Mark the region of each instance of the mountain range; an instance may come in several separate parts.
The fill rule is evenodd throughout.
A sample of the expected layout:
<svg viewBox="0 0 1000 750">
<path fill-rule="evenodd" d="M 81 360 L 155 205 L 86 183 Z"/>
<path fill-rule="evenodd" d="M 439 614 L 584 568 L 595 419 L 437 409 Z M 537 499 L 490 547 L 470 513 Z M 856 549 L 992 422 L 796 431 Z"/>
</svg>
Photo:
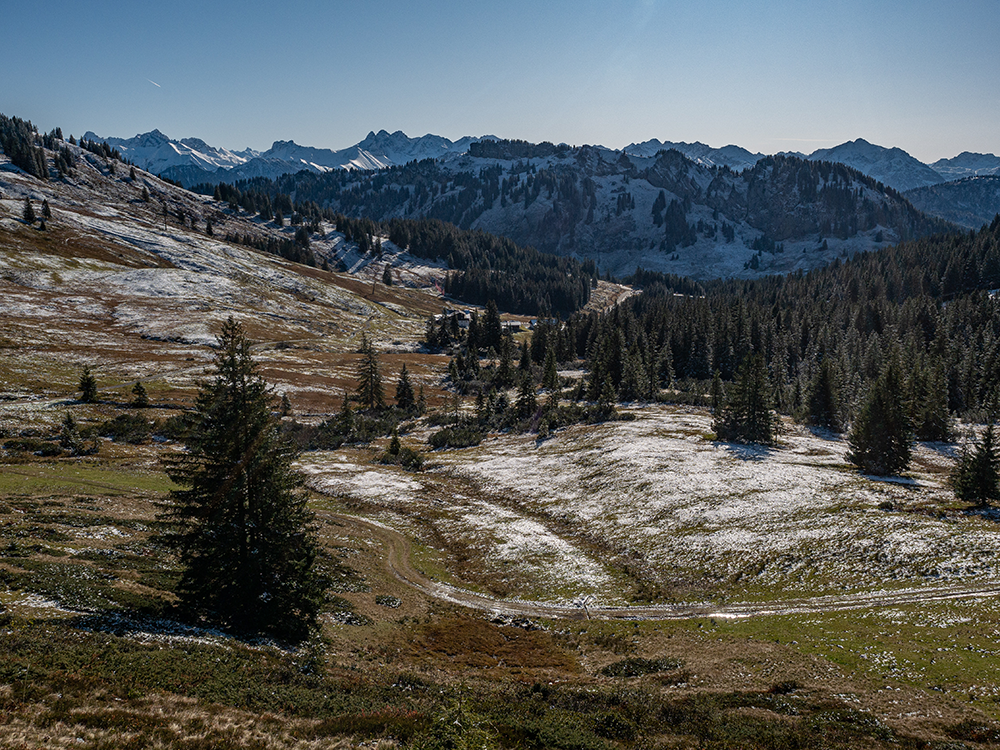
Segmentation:
<svg viewBox="0 0 1000 750">
<path fill-rule="evenodd" d="M 618 150 L 603 147 L 502 140 L 490 135 L 452 140 L 431 134 L 418 138 L 382 130 L 339 152 L 278 140 L 266 151 L 218 149 L 197 138 L 174 140 L 157 130 L 128 139 L 103 139 L 89 131 L 83 138 L 92 151 L 102 140 L 135 165 L 227 202 L 232 210 L 242 209 L 266 223 L 281 214 L 362 217 L 383 223 L 387 233 L 394 219 L 434 219 L 501 236 L 546 252 L 595 261 L 602 272 L 625 276 L 641 268 L 696 278 L 743 277 L 808 270 L 845 257 L 916 237 L 989 222 L 1000 204 L 996 156 L 965 154 L 936 164 L 951 173 L 976 175 L 946 183 L 940 173 L 897 148 L 879 147 L 861 139 L 809 154 L 762 155 L 733 145 L 722 148 L 653 139 Z M 222 196 L 217 185 L 240 183 Z"/>
<path fill-rule="evenodd" d="M 107 143 L 121 152 L 128 160 L 146 170 L 175 180 L 188 186 L 201 182 L 225 181 L 230 182 L 260 176 L 272 177 L 304 169 L 319 173 L 336 169 L 373 170 L 429 158 L 435 159 L 467 152 L 470 144 L 485 140 L 499 140 L 493 135 L 467 136 L 454 141 L 432 134 L 411 138 L 402 132 L 372 131 L 359 143 L 339 150 L 302 146 L 291 140 L 274 142 L 271 148 L 262 152 L 247 148 L 238 152 L 212 146 L 197 138 L 172 139 L 156 130 L 129 138 L 102 137 L 88 131 L 83 138 Z M 808 154 L 789 154 L 811 160 L 843 163 L 901 192 L 968 177 L 1000 174 L 1000 156 L 964 152 L 955 157 L 924 164 L 898 147 L 886 148 L 859 138 L 828 149 L 821 149 Z M 674 149 L 698 164 L 709 167 L 724 166 L 737 172 L 751 167 L 766 156 L 734 145 L 717 148 L 701 143 L 661 141 L 655 138 L 639 143 L 633 143 L 620 150 L 596 146 L 603 152 L 653 158 L 659 151 Z"/>
</svg>

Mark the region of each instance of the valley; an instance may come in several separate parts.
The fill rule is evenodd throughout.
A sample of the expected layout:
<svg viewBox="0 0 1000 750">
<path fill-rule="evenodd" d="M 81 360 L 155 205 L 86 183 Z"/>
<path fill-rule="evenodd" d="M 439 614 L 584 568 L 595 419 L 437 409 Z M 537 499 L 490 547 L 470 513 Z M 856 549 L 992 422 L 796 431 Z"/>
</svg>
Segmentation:
<svg viewBox="0 0 1000 750">
<path fill-rule="evenodd" d="M 5 660 L 0 666 L 0 744 L 12 747 L 427 747 L 461 728 L 487 746 L 581 748 L 650 747 L 986 747 L 1000 737 L 995 641 L 1000 628 L 1000 529 L 995 511 L 959 502 L 947 481 L 960 449 L 956 443 L 919 441 L 903 477 L 866 476 L 850 463 L 846 436 L 783 416 L 774 445 L 749 446 L 717 440 L 703 380 L 681 373 L 655 397 L 616 404 L 617 418 L 551 428 L 491 430 L 477 446 L 432 449 L 433 433 L 476 413 L 475 397 L 449 378 L 450 353 L 426 345 L 427 322 L 443 311 L 472 308 L 437 291 L 447 269 L 406 253 L 384 236 L 380 258 L 322 220 L 308 243 L 317 265 L 303 265 L 225 237 L 292 238 L 297 231 L 82 151 L 74 175 L 38 181 L 0 157 L 0 607 Z M 174 609 L 177 559 L 155 541 L 160 504 L 173 488 L 161 458 L 183 449 L 170 424 L 193 407 L 199 387 L 212 373 L 216 335 L 229 316 L 246 328 L 261 375 L 291 406 L 282 419 L 291 434 L 304 434 L 337 416 L 356 384 L 362 337 L 375 343 L 389 395 L 404 363 L 427 408 L 399 422 L 399 440 L 424 458 L 420 472 L 382 462 L 390 434 L 332 449 L 307 446 L 298 458 L 330 584 L 316 636 L 302 644 L 236 637 L 205 622 L 185 622 Z M 592 290 L 585 314 L 622 310 L 646 292 L 602 279 Z M 577 358 L 558 364 L 557 405 L 570 405 L 585 363 Z M 151 426 L 135 442 L 108 432 L 110 422 L 131 415 Z M 72 456 L 58 441 L 67 414 L 72 414 L 87 449 Z M 24 199 L 52 210 L 44 229 L 23 222 Z M 97 377 L 97 399 L 83 404 L 78 386 L 85 365 Z M 503 315 L 521 324 L 514 341 L 529 345 L 528 316 Z M 143 383 L 151 405 L 133 405 L 134 383 Z M 385 266 L 399 270 L 392 285 L 383 284 Z"/>
</svg>

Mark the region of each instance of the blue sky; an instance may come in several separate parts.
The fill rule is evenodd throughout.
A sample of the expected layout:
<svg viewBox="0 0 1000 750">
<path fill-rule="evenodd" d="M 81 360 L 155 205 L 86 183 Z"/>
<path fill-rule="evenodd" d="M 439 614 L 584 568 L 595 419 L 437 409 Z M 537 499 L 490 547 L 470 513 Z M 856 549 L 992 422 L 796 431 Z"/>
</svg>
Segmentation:
<svg viewBox="0 0 1000 750">
<path fill-rule="evenodd" d="M 479 3 L 399 1 L 261 2 L 50 2 L 5 15 L 0 47 L 0 112 L 32 120 L 40 129 L 127 137 L 156 128 L 175 138 L 197 136 L 216 146 L 265 149 L 278 139 L 337 149 L 356 143 L 371 130 L 402 130 L 409 135 L 483 135 L 619 147 L 649 139 L 741 145 L 753 151 L 811 151 L 861 137 L 884 146 L 898 146 L 926 162 L 968 151 L 1000 153 L 1000 8 L 994 0 L 821 2 L 798 0 L 772 2 L 628 0 Z"/>
</svg>

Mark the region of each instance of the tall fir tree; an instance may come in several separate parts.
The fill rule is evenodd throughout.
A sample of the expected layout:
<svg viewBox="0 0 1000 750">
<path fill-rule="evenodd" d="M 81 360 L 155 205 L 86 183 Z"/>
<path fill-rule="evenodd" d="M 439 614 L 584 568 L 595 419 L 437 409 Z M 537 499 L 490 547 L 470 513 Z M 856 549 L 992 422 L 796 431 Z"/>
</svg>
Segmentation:
<svg viewBox="0 0 1000 750">
<path fill-rule="evenodd" d="M 890 359 L 870 389 L 851 428 L 848 440 L 850 450 L 846 458 L 869 474 L 888 476 L 899 474 L 909 463 L 911 455 L 912 424 L 904 402 L 903 382 L 896 359 Z"/>
<path fill-rule="evenodd" d="M 810 384 L 805 401 L 805 421 L 809 424 L 829 429 L 835 432 L 840 432 L 842 428 L 839 388 L 834 370 L 829 358 L 824 357 L 821 361 L 817 370 Z"/>
<path fill-rule="evenodd" d="M 406 364 L 404 363 L 396 386 L 395 397 L 396 405 L 400 410 L 409 411 L 415 408 L 415 395 L 413 387 L 409 377 Z"/>
<path fill-rule="evenodd" d="M 546 353 L 542 381 L 542 386 L 551 392 L 557 390 L 559 385 L 559 379 L 554 346 L 549 346 Z"/>
<path fill-rule="evenodd" d="M 136 381 L 132 389 L 132 400 L 131 405 L 136 408 L 145 408 L 149 407 L 150 403 L 147 391 L 144 386 L 140 381 Z"/>
<path fill-rule="evenodd" d="M 534 416 L 537 410 L 537 399 L 535 389 L 534 381 L 530 374 L 522 372 L 515 406 L 519 419 L 526 419 Z"/>
<path fill-rule="evenodd" d="M 360 352 L 362 357 L 358 365 L 357 375 L 358 379 L 357 394 L 357 400 L 365 409 L 381 409 L 385 407 L 385 398 L 378 355 L 373 345 L 364 333 Z"/>
<path fill-rule="evenodd" d="M 947 442 L 952 439 L 953 433 L 948 404 L 948 386 L 943 367 L 939 363 L 926 370 L 921 381 L 921 391 L 915 395 L 914 412 L 914 431 L 918 440 L 926 441 Z"/>
<path fill-rule="evenodd" d="M 251 346 L 240 325 L 229 318 L 219 336 L 214 379 L 200 388 L 193 427 L 184 440 L 187 451 L 163 458 L 168 476 L 182 488 L 172 491 L 160 517 L 166 524 L 162 539 L 177 551 L 183 571 L 177 591 L 182 606 L 198 617 L 238 633 L 263 633 L 294 640 L 303 639 L 315 625 L 323 598 L 324 582 L 314 565 L 319 549 L 311 530 L 312 517 L 306 507 L 301 478 L 291 466 L 298 453 L 281 434 L 279 421 L 271 414 L 271 396 L 251 356 Z"/>
<path fill-rule="evenodd" d="M 779 424 L 778 417 L 772 410 L 771 389 L 763 354 L 757 353 L 744 358 L 737 373 L 737 378 L 722 409 L 716 413 L 713 425 L 719 440 L 767 445 L 773 444 L 776 438 Z"/>
<path fill-rule="evenodd" d="M 500 316 L 496 302 L 492 298 L 487 301 L 486 308 L 482 325 L 480 345 L 484 347 L 490 347 L 499 348 L 501 344 L 501 339 L 503 336 L 503 329 Z"/>
<path fill-rule="evenodd" d="M 89 366 L 84 366 L 78 386 L 81 393 L 80 400 L 85 403 L 93 403 L 97 400 L 98 390 L 96 379 Z"/>
</svg>

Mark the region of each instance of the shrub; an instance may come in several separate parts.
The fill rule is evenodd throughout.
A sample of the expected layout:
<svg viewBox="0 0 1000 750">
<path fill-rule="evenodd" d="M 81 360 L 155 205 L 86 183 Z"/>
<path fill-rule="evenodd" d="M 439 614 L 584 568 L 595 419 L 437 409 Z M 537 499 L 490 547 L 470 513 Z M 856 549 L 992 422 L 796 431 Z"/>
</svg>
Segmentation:
<svg viewBox="0 0 1000 750">
<path fill-rule="evenodd" d="M 114 442 L 134 444 L 140 444 L 149 440 L 153 430 L 152 422 L 136 414 L 121 414 L 112 419 L 105 422 L 101 425 L 100 434 L 112 438 Z"/>
<path fill-rule="evenodd" d="M 430 435 L 428 441 L 431 447 L 435 449 L 451 447 L 452 448 L 462 448 L 479 445 L 484 438 L 484 434 L 478 426 L 466 423 L 442 429 Z"/>
</svg>

